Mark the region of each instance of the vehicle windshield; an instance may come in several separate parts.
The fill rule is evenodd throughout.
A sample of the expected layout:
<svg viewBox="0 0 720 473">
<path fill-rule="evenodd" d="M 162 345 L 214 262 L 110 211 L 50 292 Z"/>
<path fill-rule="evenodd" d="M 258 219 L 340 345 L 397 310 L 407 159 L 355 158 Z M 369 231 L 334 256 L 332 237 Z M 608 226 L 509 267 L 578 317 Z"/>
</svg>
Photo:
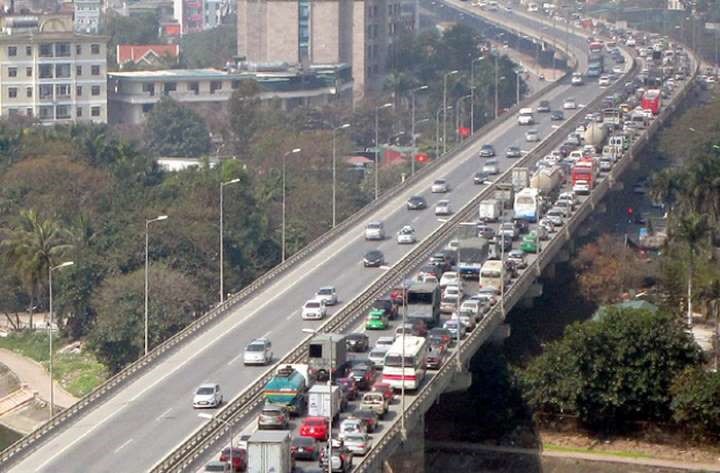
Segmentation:
<svg viewBox="0 0 720 473">
<path fill-rule="evenodd" d="M 318 302 L 308 302 L 307 304 L 306 302 L 306 307 L 309 308 L 316 308 L 320 307 L 320 303 Z"/>
<path fill-rule="evenodd" d="M 210 395 L 214 393 L 214 389 L 211 387 L 201 387 L 197 390 L 196 394 L 201 395 Z"/>
<path fill-rule="evenodd" d="M 264 351 L 264 346 L 265 345 L 257 343 L 259 344 L 251 344 L 247 346 L 246 351 L 253 352 L 260 352 Z"/>
<path fill-rule="evenodd" d="M 332 289 L 328 288 L 323 288 L 318 291 L 319 296 L 320 295 L 332 295 Z"/>
</svg>

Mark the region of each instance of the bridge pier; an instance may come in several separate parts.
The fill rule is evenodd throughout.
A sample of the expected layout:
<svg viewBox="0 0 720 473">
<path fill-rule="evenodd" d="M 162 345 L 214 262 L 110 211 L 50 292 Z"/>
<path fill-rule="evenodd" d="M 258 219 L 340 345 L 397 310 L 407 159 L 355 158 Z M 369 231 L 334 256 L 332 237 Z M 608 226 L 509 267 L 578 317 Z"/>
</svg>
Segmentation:
<svg viewBox="0 0 720 473">
<path fill-rule="evenodd" d="M 423 416 L 419 416 L 418 420 L 407 432 L 407 438 L 401 442 L 399 447 L 383 462 L 381 473 L 402 473 L 406 472 L 421 473 L 425 473 L 425 422 Z"/>
</svg>

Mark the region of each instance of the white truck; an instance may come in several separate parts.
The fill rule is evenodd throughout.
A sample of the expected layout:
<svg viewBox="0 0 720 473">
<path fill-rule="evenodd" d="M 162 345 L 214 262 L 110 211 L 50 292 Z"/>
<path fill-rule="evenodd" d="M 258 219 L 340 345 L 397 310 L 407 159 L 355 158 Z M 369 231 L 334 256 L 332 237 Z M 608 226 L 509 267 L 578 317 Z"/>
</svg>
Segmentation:
<svg viewBox="0 0 720 473">
<path fill-rule="evenodd" d="M 534 122 L 533 109 L 529 107 L 521 108 L 518 113 L 518 117 L 517 119 L 519 125 L 532 125 Z"/>
<path fill-rule="evenodd" d="M 503 205 L 501 201 L 496 199 L 486 199 L 481 201 L 479 205 L 479 219 L 483 221 L 493 222 L 497 221 L 502 214 Z"/>
<path fill-rule="evenodd" d="M 291 473 L 293 470 L 293 461 L 290 449 L 291 439 L 291 433 L 287 431 L 258 430 L 251 435 L 247 442 L 247 452 L 248 458 L 247 469 L 247 473 Z"/>
<path fill-rule="evenodd" d="M 341 410 L 342 394 L 337 386 L 332 386 L 332 390 L 325 384 L 314 384 L 308 392 L 308 416 L 319 417 L 330 417 L 331 412 L 334 420 L 339 416 Z"/>
</svg>

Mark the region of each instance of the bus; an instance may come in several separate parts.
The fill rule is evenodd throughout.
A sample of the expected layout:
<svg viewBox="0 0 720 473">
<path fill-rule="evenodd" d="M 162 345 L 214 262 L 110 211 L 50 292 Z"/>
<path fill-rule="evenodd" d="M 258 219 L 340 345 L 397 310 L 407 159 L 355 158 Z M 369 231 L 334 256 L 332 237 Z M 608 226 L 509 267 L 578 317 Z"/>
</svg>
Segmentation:
<svg viewBox="0 0 720 473">
<path fill-rule="evenodd" d="M 386 354 L 383 368 L 382 377 L 383 382 L 388 384 L 394 389 L 402 389 L 403 385 L 405 389 L 414 390 L 419 388 L 426 374 L 425 361 L 428 349 L 426 338 L 406 335 L 401 335 L 395 341 Z"/>
<path fill-rule="evenodd" d="M 537 189 L 531 188 L 525 188 L 515 195 L 513 210 L 515 219 L 525 220 L 531 222 L 535 222 L 540 218 L 541 202 L 541 198 Z"/>
<path fill-rule="evenodd" d="M 440 305 L 441 295 L 439 285 L 434 283 L 413 282 L 407 290 L 406 295 L 407 299 L 406 306 L 407 313 L 405 318 L 410 319 L 422 320 L 430 328 L 436 326 L 440 319 Z"/>
<path fill-rule="evenodd" d="M 488 260 L 483 265 L 480 271 L 479 284 L 481 288 L 491 287 L 501 291 L 503 290 L 503 286 L 506 286 L 510 281 L 509 279 L 510 275 L 504 268 L 504 262 L 500 260 Z M 505 280 L 503 285 L 503 279 Z"/>
</svg>

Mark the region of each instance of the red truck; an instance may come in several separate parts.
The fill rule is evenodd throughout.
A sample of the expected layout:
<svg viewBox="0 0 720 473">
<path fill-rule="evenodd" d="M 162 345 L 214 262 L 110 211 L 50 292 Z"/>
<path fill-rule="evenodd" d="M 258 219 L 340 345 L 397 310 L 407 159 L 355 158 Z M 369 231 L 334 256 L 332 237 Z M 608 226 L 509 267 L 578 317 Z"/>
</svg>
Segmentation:
<svg viewBox="0 0 720 473">
<path fill-rule="evenodd" d="M 644 94 L 642 98 L 641 107 L 646 110 L 650 110 L 655 116 L 659 113 L 661 106 L 661 94 L 660 90 L 656 89 L 648 89 Z"/>
<path fill-rule="evenodd" d="M 576 162 L 572 169 L 571 174 L 573 189 L 578 193 L 589 193 L 594 187 L 598 169 L 596 160 L 592 157 L 585 157 Z M 585 186 L 581 184 L 583 183 L 587 184 L 587 189 L 585 192 Z"/>
</svg>

